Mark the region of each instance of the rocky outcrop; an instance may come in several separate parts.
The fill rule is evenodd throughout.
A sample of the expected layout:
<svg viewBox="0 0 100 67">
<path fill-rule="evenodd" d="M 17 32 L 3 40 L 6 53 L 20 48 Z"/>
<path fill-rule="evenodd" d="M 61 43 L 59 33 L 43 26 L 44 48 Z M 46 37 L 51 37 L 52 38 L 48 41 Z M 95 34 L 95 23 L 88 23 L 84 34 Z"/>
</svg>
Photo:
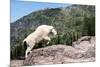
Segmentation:
<svg viewBox="0 0 100 67">
<path fill-rule="evenodd" d="M 82 62 L 91 61 L 89 62 L 95 61 L 95 37 L 91 37 L 88 41 L 88 38 L 84 40 L 83 40 L 85 37 L 82 39 L 80 39 L 79 38 L 78 43 L 79 41 L 80 40 L 80 43 L 77 44 L 77 43 L 74 42 L 73 46 L 68 46 L 59 44 L 59 45 L 48 46 L 48 47 L 38 49 L 34 49 L 31 54 L 29 54 L 28 58 L 25 59 L 23 63 L 25 66 L 28 65 L 35 65 L 50 64 L 62 64 L 76 62 Z"/>
</svg>

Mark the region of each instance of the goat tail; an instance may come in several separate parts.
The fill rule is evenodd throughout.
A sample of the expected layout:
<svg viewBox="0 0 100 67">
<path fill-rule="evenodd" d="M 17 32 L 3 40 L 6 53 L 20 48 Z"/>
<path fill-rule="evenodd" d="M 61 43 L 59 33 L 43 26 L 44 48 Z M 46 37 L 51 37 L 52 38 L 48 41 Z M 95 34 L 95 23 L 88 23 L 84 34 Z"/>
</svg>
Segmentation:
<svg viewBox="0 0 100 67">
<path fill-rule="evenodd" d="M 27 48 L 27 44 L 28 45 L 26 41 L 25 42 L 24 40 L 22 45 L 24 49 L 24 52 Z"/>
<path fill-rule="evenodd" d="M 24 40 L 22 45 L 25 47 L 27 47 L 27 42 L 25 41 Z"/>
</svg>

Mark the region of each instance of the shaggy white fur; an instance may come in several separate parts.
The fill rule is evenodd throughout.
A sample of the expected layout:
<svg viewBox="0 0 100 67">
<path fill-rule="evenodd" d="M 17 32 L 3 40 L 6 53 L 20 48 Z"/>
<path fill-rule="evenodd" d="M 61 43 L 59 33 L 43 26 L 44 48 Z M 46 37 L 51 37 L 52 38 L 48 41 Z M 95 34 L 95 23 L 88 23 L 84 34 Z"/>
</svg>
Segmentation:
<svg viewBox="0 0 100 67">
<path fill-rule="evenodd" d="M 57 34 L 57 33 L 53 26 L 45 25 L 40 25 L 35 31 L 26 37 L 23 41 L 24 42 L 26 42 L 27 46 L 26 52 L 25 55 L 26 59 L 29 52 L 31 53 L 32 48 L 34 47 L 36 43 L 39 43 L 42 39 L 43 41 L 43 39 L 48 41 L 47 44 L 49 44 L 49 41 L 52 39 L 47 35 L 50 35 L 48 34 L 52 32 L 54 36 L 55 35 Z"/>
</svg>

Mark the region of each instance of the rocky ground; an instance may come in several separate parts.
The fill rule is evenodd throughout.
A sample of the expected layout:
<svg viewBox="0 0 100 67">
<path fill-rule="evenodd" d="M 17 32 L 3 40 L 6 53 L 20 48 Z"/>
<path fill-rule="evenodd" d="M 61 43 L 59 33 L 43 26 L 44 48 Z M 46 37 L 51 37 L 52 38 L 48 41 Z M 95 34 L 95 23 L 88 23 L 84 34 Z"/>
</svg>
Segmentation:
<svg viewBox="0 0 100 67">
<path fill-rule="evenodd" d="M 10 66 L 13 67 L 18 67 L 23 65 L 23 61 L 25 60 L 11 60 L 11 62 Z"/>
<path fill-rule="evenodd" d="M 81 38 L 77 41 L 73 42 L 73 46 L 69 46 L 63 45 L 62 44 L 50 46 L 43 48 L 41 48 L 33 50 L 31 54 L 29 54 L 28 58 L 27 58 L 24 60 L 19 61 L 17 60 L 18 61 L 12 60 L 11 62 L 11 66 L 16 66 L 25 65 L 23 66 L 32 65 L 37 65 L 52 64 L 63 64 L 68 63 L 83 62 L 89 62 L 87 61 L 91 62 L 95 61 L 95 37 L 92 37 L 86 36 Z"/>
</svg>

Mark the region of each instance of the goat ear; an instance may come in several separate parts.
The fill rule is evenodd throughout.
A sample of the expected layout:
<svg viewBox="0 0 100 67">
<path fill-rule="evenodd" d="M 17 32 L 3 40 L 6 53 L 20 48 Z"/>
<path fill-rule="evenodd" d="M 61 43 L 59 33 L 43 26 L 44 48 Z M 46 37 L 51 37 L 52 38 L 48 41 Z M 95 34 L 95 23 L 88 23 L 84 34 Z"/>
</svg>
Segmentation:
<svg viewBox="0 0 100 67">
<path fill-rule="evenodd" d="M 51 26 L 50 25 L 50 29 L 53 29 L 55 27 Z"/>
</svg>

